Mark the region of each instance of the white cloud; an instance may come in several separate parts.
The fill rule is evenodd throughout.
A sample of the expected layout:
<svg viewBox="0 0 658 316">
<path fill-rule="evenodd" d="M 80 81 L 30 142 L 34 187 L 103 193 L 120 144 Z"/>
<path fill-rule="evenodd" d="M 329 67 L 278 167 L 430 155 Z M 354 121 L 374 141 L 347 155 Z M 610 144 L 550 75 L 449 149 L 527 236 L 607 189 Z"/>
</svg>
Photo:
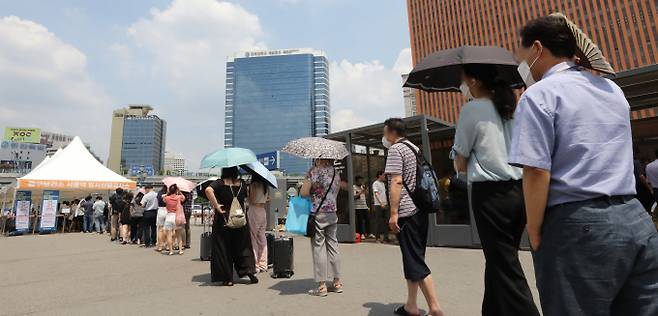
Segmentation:
<svg viewBox="0 0 658 316">
<path fill-rule="evenodd" d="M 116 56 L 134 60 L 132 67 L 123 66 L 124 69 L 133 70 L 143 66 L 133 64 L 147 64 L 148 71 L 154 81 L 162 81 L 175 98 L 166 104 L 153 104 L 158 114 L 168 121 L 167 148 L 183 154 L 188 160 L 188 166 L 196 170 L 202 155 L 223 145 L 223 122 L 226 60 L 228 56 L 240 51 L 266 48 L 261 39 L 264 35 L 258 17 L 239 6 L 231 3 L 213 0 L 175 0 L 165 9 L 152 8 L 149 17 L 137 21 L 126 30 L 129 43 L 112 45 Z M 194 142 L 190 141 L 190 134 L 192 130 L 205 132 L 205 142 L 201 147 L 199 141 L 201 135 L 194 136 Z M 146 52 L 147 58 L 134 57 Z"/>
<path fill-rule="evenodd" d="M 88 75 L 86 55 L 76 48 L 64 42 L 42 25 L 14 16 L 0 18 L 0 126 L 15 126 L 38 127 L 49 131 L 80 135 L 85 142 L 90 142 L 94 151 L 102 157 L 106 157 L 110 122 L 106 119 L 111 115 L 111 100 L 102 88 Z"/>
<path fill-rule="evenodd" d="M 352 63 L 346 60 L 331 63 L 331 75 L 332 131 L 339 131 L 364 125 L 383 121 L 387 118 L 403 116 L 404 107 L 403 103 L 401 71 L 402 63 L 400 57 L 393 68 L 387 68 L 378 61 L 373 61 L 361 63 Z M 403 57 L 405 49 L 399 54 Z"/>
<path fill-rule="evenodd" d="M 411 50 L 410 48 L 406 48 L 401 50 L 395 63 L 393 67 L 394 71 L 400 74 L 408 74 L 412 69 L 412 59 Z"/>
</svg>

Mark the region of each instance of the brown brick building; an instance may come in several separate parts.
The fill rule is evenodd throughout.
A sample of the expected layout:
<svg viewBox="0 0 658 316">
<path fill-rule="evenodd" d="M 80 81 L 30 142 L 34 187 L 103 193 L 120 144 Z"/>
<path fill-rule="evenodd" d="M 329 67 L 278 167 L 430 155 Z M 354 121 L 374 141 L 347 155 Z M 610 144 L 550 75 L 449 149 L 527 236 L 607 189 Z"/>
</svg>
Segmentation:
<svg viewBox="0 0 658 316">
<path fill-rule="evenodd" d="M 629 70 L 658 63 L 658 0 L 407 0 L 412 56 L 414 65 L 432 52 L 467 45 L 491 45 L 500 46 L 512 51 L 518 44 L 518 33 L 524 22 L 536 17 L 556 12 L 562 12 L 583 29 L 602 50 L 606 57 L 617 72 Z M 463 99 L 459 93 L 429 93 L 417 91 L 417 110 L 419 114 L 427 114 L 449 122 L 456 122 Z M 656 116 L 658 112 L 656 107 L 634 111 L 631 118 L 638 119 Z"/>
</svg>

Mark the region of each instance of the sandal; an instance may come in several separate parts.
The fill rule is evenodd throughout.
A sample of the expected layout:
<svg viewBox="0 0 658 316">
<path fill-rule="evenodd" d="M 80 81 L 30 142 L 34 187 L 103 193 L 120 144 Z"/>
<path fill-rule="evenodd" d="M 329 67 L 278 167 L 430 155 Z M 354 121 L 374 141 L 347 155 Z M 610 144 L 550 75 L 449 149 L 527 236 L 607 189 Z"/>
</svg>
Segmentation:
<svg viewBox="0 0 658 316">
<path fill-rule="evenodd" d="M 174 254 L 173 251 L 169 251 L 168 255 L 171 256 Z"/>
<path fill-rule="evenodd" d="M 182 251 L 179 251 L 179 255 L 184 255 L 184 251 L 180 250 Z"/>
<path fill-rule="evenodd" d="M 337 293 L 343 293 L 342 284 L 343 283 L 337 282 L 335 283 L 334 283 L 332 287 L 328 289 L 330 292 Z"/>
<path fill-rule="evenodd" d="M 394 311 L 394 314 L 402 316 L 414 316 L 414 315 L 406 311 L 404 305 L 400 305 L 402 306 L 398 306 Z"/>
<path fill-rule="evenodd" d="M 325 297 L 328 295 L 328 292 L 326 287 L 323 287 L 319 288 L 311 290 L 308 291 L 308 294 L 312 296 Z"/>
</svg>

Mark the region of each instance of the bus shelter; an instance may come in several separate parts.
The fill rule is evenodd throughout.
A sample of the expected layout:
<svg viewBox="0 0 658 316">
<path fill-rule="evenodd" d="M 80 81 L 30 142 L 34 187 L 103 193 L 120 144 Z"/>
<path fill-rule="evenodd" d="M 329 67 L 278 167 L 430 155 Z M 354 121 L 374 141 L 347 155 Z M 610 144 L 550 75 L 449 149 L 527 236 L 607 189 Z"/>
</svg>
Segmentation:
<svg viewBox="0 0 658 316">
<path fill-rule="evenodd" d="M 466 189 L 461 192 L 452 192 L 447 188 L 454 173 L 452 162 L 448 157 L 455 131 L 454 125 L 426 115 L 420 115 L 403 119 L 407 127 L 408 139 L 419 147 L 427 160 L 432 162 L 442 185 L 442 208 L 440 212 L 430 215 L 430 226 L 428 240 L 430 246 L 446 246 L 471 247 L 480 245 L 473 217 L 470 211 Z M 376 177 L 376 173 L 384 168 L 386 155 L 386 150 L 382 144 L 384 123 L 370 125 L 331 134 L 324 137 L 346 143 L 350 153 L 340 164 L 342 179 L 347 182 L 348 188 L 353 187 L 356 176 L 362 176 L 370 189 Z M 354 242 L 356 233 L 356 226 L 353 189 L 342 192 L 345 196 L 342 200 L 339 193 L 339 216 L 338 239 L 342 242 Z M 372 193 L 367 194 L 368 204 L 372 206 Z"/>
</svg>

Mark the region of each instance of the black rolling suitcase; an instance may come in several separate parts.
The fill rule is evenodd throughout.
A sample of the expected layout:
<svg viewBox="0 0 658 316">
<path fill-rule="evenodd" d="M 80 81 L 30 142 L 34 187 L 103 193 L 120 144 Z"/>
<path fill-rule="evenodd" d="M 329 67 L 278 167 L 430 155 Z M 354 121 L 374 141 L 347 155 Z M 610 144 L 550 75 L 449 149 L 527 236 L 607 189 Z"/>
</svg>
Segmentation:
<svg viewBox="0 0 658 316">
<path fill-rule="evenodd" d="M 293 276 L 294 272 L 294 252 L 293 241 L 292 237 L 283 236 L 279 237 L 275 237 L 273 242 L 274 244 L 273 265 L 273 269 L 272 278 L 289 278 Z"/>
<path fill-rule="evenodd" d="M 211 242 L 212 237 L 212 233 L 211 232 L 206 230 L 206 224 L 204 220 L 203 230 L 204 230 L 200 237 L 200 259 L 203 261 L 210 261 L 212 252 L 211 248 L 212 240 Z M 202 209 L 202 216 L 204 216 L 204 212 Z"/>
</svg>

